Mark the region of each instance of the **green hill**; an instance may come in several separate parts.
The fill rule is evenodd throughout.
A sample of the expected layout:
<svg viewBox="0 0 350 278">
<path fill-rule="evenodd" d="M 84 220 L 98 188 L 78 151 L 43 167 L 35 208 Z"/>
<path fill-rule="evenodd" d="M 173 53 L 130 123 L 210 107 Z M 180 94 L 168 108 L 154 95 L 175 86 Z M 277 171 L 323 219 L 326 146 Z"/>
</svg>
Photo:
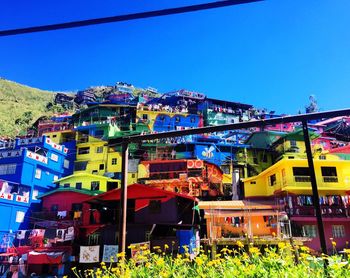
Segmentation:
<svg viewBox="0 0 350 278">
<path fill-rule="evenodd" d="M 53 92 L 45 91 L 0 78 L 0 137 L 12 137 L 23 134 L 28 127 L 39 117 L 45 115 L 51 115 L 52 111 L 47 111 L 46 106 L 48 102 L 52 102 L 55 95 Z"/>
</svg>

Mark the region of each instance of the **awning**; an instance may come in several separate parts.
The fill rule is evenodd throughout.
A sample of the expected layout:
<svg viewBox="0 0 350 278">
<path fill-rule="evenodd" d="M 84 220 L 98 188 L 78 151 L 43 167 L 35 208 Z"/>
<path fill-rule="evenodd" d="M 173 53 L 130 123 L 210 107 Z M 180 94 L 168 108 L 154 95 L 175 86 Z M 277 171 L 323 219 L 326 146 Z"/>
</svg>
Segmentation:
<svg viewBox="0 0 350 278">
<path fill-rule="evenodd" d="M 30 251 L 28 255 L 28 264 L 60 264 L 62 263 L 62 259 L 64 252 L 40 252 Z"/>
</svg>

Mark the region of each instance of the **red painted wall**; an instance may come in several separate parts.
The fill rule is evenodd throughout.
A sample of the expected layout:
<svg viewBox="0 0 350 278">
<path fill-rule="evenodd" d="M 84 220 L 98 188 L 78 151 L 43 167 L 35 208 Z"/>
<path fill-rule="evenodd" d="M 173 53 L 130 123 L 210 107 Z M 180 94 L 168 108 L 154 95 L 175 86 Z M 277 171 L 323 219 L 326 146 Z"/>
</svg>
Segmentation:
<svg viewBox="0 0 350 278">
<path fill-rule="evenodd" d="M 82 221 L 83 226 L 84 225 L 89 223 L 90 213 L 89 208 L 90 210 L 90 205 L 82 202 L 91 197 L 91 196 L 85 194 L 74 192 L 64 191 L 66 192 L 57 192 L 49 195 L 42 198 L 42 202 L 43 210 L 51 211 L 51 207 L 54 205 L 58 205 L 58 211 L 67 211 L 67 213 L 71 211 L 72 211 L 72 204 L 75 203 L 83 203 Z"/>
</svg>

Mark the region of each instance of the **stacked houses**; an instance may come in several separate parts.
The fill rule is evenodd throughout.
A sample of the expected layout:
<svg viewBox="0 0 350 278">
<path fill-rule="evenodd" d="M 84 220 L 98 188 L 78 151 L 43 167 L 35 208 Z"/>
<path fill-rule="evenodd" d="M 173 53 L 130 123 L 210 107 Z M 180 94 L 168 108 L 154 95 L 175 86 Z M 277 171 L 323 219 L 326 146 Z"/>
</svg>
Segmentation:
<svg viewBox="0 0 350 278">
<path fill-rule="evenodd" d="M 21 258 L 25 263 L 26 273 L 62 275 L 69 273 L 71 267 L 78 264 L 80 268 L 90 268 L 103 261 L 107 262 L 118 252 L 122 166 L 121 145 L 109 145 L 108 140 L 124 136 L 164 132 L 279 117 L 272 112 L 257 109 L 250 105 L 208 98 L 201 93 L 184 90 L 161 94 L 152 88 L 140 90 L 129 84 L 120 82 L 116 86 L 102 87 L 79 92 L 76 97 L 60 95 L 56 104 L 80 108 L 73 114 L 64 114 L 38 120 L 26 137 L 13 140 L 3 139 L 0 145 L 0 212 L 3 219 L 0 224 L 1 274 Z M 308 167 L 302 130 L 297 122 L 257 128 L 146 141 L 129 145 L 127 219 L 127 244 L 135 246 L 171 246 L 171 252 L 183 252 L 183 245 L 190 245 L 190 250 L 200 244 L 215 251 L 219 245 L 236 245 L 238 240 L 247 244 L 253 240 L 261 246 L 291 240 L 296 244 L 305 244 L 317 251 L 320 249 Z M 309 123 L 315 168 L 326 237 L 336 241 L 339 249 L 347 247 L 350 231 L 350 202 L 349 118 L 343 117 Z M 333 249 L 330 240 L 328 248 Z"/>
</svg>

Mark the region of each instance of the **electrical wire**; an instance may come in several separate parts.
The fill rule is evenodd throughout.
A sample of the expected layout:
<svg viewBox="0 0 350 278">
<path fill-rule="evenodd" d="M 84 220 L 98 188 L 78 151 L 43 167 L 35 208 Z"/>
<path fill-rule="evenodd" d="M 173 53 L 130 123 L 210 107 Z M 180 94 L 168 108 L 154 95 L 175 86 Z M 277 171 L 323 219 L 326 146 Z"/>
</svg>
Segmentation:
<svg viewBox="0 0 350 278">
<path fill-rule="evenodd" d="M 14 29 L 4 30 L 0 31 L 0 37 L 31 33 L 57 30 L 62 29 L 76 28 L 81 27 L 102 24 L 125 21 L 148 18 L 185 13 L 211 9 L 230 6 L 254 2 L 262 1 L 264 0 L 227 0 L 223 1 L 219 1 L 181 7 L 150 11 L 130 14 L 120 15 L 115 16 L 77 21 L 47 25 L 29 27 Z"/>
</svg>

